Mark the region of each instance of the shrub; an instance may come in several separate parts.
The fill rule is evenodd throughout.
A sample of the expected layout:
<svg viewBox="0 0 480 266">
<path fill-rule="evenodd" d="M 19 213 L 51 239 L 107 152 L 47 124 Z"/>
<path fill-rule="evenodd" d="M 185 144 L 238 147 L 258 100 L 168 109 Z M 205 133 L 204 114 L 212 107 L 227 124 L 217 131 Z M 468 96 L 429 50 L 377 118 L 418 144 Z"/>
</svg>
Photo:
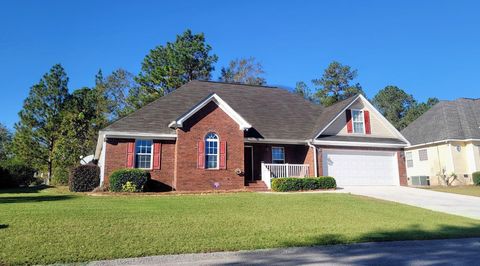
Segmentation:
<svg viewBox="0 0 480 266">
<path fill-rule="evenodd" d="M 53 176 L 51 182 L 52 185 L 61 186 L 65 186 L 69 184 L 69 172 L 67 168 L 61 167 L 56 167 L 53 172 Z"/>
<path fill-rule="evenodd" d="M 480 172 L 474 172 L 472 175 L 473 179 L 473 183 L 478 186 L 480 186 Z"/>
<path fill-rule="evenodd" d="M 34 176 L 35 172 L 35 169 L 21 162 L 15 161 L 6 161 L 0 168 L 0 188 L 10 188 L 28 186 L 35 180 Z"/>
<path fill-rule="evenodd" d="M 91 164 L 87 164 L 85 165 L 81 165 L 76 167 L 71 171 L 69 179 L 69 187 L 70 191 L 77 192 L 89 192 L 93 190 L 100 185 L 100 169 L 97 165 Z"/>
<path fill-rule="evenodd" d="M 328 177 L 310 178 L 278 178 L 272 179 L 272 190 L 281 192 L 292 191 L 312 190 L 323 189 L 331 189 L 336 188 L 336 182 L 334 178 L 326 176 Z"/>
<path fill-rule="evenodd" d="M 110 191 L 117 192 L 121 192 L 124 186 L 127 182 L 131 182 L 135 187 L 135 192 L 139 192 L 143 191 L 144 186 L 150 178 L 150 174 L 146 171 L 139 169 L 122 169 L 114 172 L 110 175 L 109 180 L 109 187 Z"/>
</svg>

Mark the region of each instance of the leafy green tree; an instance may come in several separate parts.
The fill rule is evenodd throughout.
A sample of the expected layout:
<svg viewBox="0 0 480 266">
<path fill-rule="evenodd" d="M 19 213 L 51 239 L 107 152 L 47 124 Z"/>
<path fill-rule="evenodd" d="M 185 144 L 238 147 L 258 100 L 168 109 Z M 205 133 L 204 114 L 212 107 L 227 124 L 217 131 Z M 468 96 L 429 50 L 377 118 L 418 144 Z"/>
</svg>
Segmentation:
<svg viewBox="0 0 480 266">
<path fill-rule="evenodd" d="M 403 90 L 395 86 L 387 86 L 378 92 L 373 99 L 373 103 L 378 109 L 396 128 L 400 130 L 404 127 L 404 123 L 403 119 L 407 113 L 411 108 L 416 106 L 416 102 L 413 96 L 407 93 Z"/>
<path fill-rule="evenodd" d="M 323 76 L 319 79 L 312 80 L 312 82 L 316 87 L 316 91 L 315 96 L 323 106 L 329 106 L 337 102 L 345 99 L 356 94 L 364 94 L 363 90 L 359 83 L 351 84 L 351 83 L 357 76 L 357 70 L 352 70 L 350 66 L 342 64 L 334 60 L 325 70 Z"/>
<path fill-rule="evenodd" d="M 429 98 L 426 102 L 414 104 L 406 113 L 404 117 L 402 119 L 399 128 L 403 128 L 407 127 L 410 123 L 414 121 L 423 114 L 436 104 L 440 102 L 438 98 Z"/>
<path fill-rule="evenodd" d="M 307 100 L 315 103 L 316 101 L 314 95 L 311 90 L 305 82 L 301 81 L 299 82 L 297 82 L 295 88 L 293 92 L 301 96 Z"/>
<path fill-rule="evenodd" d="M 28 97 L 24 101 L 23 109 L 19 112 L 20 120 L 15 126 L 16 132 L 13 141 L 13 147 L 15 154 L 23 161 L 28 162 L 37 169 L 46 170 L 48 175 L 48 181 L 51 177 L 54 163 L 54 151 L 60 136 L 60 130 L 63 119 L 65 105 L 69 98 L 68 87 L 68 78 L 63 68 L 60 64 L 56 64 L 43 77 L 38 84 L 31 87 Z"/>
<path fill-rule="evenodd" d="M 114 121 L 129 114 L 137 109 L 135 106 L 141 106 L 141 103 L 137 102 L 135 100 L 135 97 L 131 97 L 130 101 L 134 101 L 136 104 L 131 105 L 127 99 L 130 93 L 135 94 L 138 90 L 138 85 L 135 81 L 135 76 L 126 70 L 122 69 L 118 69 L 113 71 L 110 75 L 104 78 L 100 69 L 95 79 L 95 88 L 98 92 L 99 97 L 98 101 L 103 103 L 105 115 L 109 121 Z"/>
<path fill-rule="evenodd" d="M 6 160 L 8 155 L 8 149 L 10 145 L 12 138 L 11 132 L 10 132 L 6 126 L 0 123 L 0 163 Z"/>
<path fill-rule="evenodd" d="M 210 54 L 212 47 L 205 42 L 205 37 L 203 33 L 197 34 L 192 34 L 191 30 L 186 30 L 183 34 L 177 35 L 176 39 L 173 43 L 169 42 L 164 46 L 162 45 L 156 47 L 146 56 L 142 64 L 141 71 L 136 78 L 136 80 L 140 86 L 134 91 L 129 96 L 127 100 L 133 107 L 138 108 L 178 88 L 182 85 L 192 80 L 207 80 L 211 78 L 211 73 L 214 69 L 214 63 L 217 63 L 218 57 Z"/>
<path fill-rule="evenodd" d="M 81 157 L 91 154 L 94 152 L 98 131 L 106 125 L 107 121 L 102 109 L 105 108 L 99 105 L 99 91 L 95 89 L 83 88 L 74 91 L 71 96 L 68 102 L 64 112 L 60 130 L 61 135 L 55 148 L 55 158 L 57 161 L 56 166 L 62 169 L 66 169 L 78 165 Z"/>
<path fill-rule="evenodd" d="M 221 69 L 221 75 L 219 79 L 220 81 L 230 83 L 237 83 L 253 85 L 266 85 L 266 79 L 260 76 L 264 74 L 263 66 L 258 62 L 256 62 L 254 57 L 236 59 L 229 62 L 228 66 Z"/>
</svg>

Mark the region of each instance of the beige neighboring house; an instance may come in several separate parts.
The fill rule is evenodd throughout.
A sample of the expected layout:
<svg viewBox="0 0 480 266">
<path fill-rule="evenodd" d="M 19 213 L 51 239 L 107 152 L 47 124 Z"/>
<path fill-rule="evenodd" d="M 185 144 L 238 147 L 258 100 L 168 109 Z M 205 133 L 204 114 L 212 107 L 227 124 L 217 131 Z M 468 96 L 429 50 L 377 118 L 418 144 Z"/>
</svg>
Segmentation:
<svg viewBox="0 0 480 266">
<path fill-rule="evenodd" d="M 452 178 L 452 174 L 456 174 L 456 178 L 451 185 L 461 185 L 472 184 L 472 173 L 480 170 L 480 99 L 473 99 L 462 98 L 452 101 L 441 101 L 403 130 L 402 133 L 412 144 L 405 149 L 408 183 L 413 186 L 438 185 L 446 185 L 445 178 Z"/>
</svg>

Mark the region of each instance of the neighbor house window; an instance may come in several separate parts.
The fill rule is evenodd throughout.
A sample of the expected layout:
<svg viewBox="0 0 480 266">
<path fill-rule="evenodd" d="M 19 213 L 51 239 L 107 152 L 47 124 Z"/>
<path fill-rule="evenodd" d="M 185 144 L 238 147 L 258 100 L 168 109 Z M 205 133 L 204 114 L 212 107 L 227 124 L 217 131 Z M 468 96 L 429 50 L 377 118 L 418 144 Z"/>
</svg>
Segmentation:
<svg viewBox="0 0 480 266">
<path fill-rule="evenodd" d="M 272 147 L 272 163 L 277 164 L 284 164 L 285 162 L 285 152 L 283 147 Z"/>
<path fill-rule="evenodd" d="M 412 152 L 406 152 L 406 155 L 405 153 L 407 167 L 409 168 L 413 167 L 413 159 Z"/>
<path fill-rule="evenodd" d="M 364 115 L 363 111 L 359 110 L 352 110 L 353 131 L 353 133 L 365 133 L 364 116 Z"/>
<path fill-rule="evenodd" d="M 428 154 L 427 149 L 422 149 L 420 150 L 419 151 L 419 161 L 427 161 L 428 159 Z"/>
<path fill-rule="evenodd" d="M 135 166 L 136 168 L 149 169 L 151 168 L 152 156 L 152 140 L 136 140 L 135 147 Z"/>
<path fill-rule="evenodd" d="M 205 138 L 205 153 L 206 159 L 205 168 L 210 169 L 217 169 L 218 167 L 218 161 L 219 157 L 218 154 L 219 140 L 218 136 L 214 133 L 208 133 Z"/>
</svg>

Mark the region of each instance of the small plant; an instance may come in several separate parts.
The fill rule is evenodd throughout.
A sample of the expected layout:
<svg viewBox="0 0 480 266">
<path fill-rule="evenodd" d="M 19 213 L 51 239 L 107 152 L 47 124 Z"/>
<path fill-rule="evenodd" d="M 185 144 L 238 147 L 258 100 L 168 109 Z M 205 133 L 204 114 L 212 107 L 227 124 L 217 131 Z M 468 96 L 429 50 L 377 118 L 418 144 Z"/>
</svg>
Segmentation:
<svg viewBox="0 0 480 266">
<path fill-rule="evenodd" d="M 449 174 L 448 175 L 446 169 L 443 168 L 437 175 L 442 181 L 445 186 L 451 186 L 456 179 L 457 181 L 457 174 L 453 172 Z"/>
<path fill-rule="evenodd" d="M 480 170 L 479 172 L 475 172 L 472 174 L 473 182 L 476 186 L 480 186 Z"/>
<path fill-rule="evenodd" d="M 73 169 L 70 174 L 69 181 L 69 187 L 70 191 L 77 192 L 88 192 L 92 191 L 99 186 L 100 182 L 100 169 L 97 165 L 91 164 L 81 165 Z"/>
<path fill-rule="evenodd" d="M 122 186 L 122 192 L 129 192 L 131 193 L 136 192 L 136 187 L 132 182 L 128 181 L 123 185 Z"/>
<path fill-rule="evenodd" d="M 302 191 L 324 189 L 332 189 L 336 188 L 336 180 L 332 177 L 324 176 L 326 177 L 310 178 L 276 178 L 272 180 L 272 190 L 281 192 L 292 191 Z"/>
<path fill-rule="evenodd" d="M 123 187 L 127 182 L 131 182 L 135 188 L 135 192 L 142 192 L 145 185 L 150 178 L 150 174 L 146 171 L 139 169 L 121 169 L 112 173 L 109 178 L 109 190 L 115 192 L 123 192 Z"/>
</svg>

